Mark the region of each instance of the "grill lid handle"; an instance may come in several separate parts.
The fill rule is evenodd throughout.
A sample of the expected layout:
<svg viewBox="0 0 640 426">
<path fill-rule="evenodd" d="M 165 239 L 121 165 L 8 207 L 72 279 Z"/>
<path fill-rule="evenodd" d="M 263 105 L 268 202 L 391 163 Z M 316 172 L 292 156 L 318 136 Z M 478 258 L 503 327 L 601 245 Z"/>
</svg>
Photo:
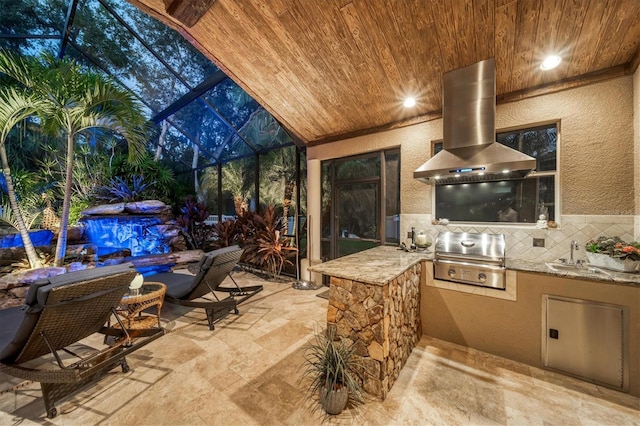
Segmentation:
<svg viewBox="0 0 640 426">
<path fill-rule="evenodd" d="M 463 246 L 466 247 L 474 247 L 476 243 L 474 241 L 468 240 L 463 240 L 459 243 Z"/>
</svg>

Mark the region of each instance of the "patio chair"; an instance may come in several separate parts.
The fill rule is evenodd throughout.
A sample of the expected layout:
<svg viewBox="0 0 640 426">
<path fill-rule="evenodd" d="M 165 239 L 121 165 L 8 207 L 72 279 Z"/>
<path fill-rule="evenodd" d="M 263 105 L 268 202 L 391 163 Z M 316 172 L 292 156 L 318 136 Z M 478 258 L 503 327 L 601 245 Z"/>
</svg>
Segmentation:
<svg viewBox="0 0 640 426">
<path fill-rule="evenodd" d="M 161 273 L 145 277 L 146 282 L 159 282 L 166 285 L 165 301 L 171 303 L 189 307 L 204 308 L 210 330 L 214 330 L 214 323 L 224 318 L 232 311 L 238 315 L 238 305 L 264 289 L 262 285 L 240 287 L 230 274 L 242 256 L 243 250 L 238 246 L 231 246 L 206 253 L 201 257 L 196 269 L 196 275 L 192 275 L 180 273 Z M 229 276 L 234 285 L 233 287 L 224 287 L 220 285 Z M 226 292 L 228 296 L 220 299 L 215 292 Z"/>
<path fill-rule="evenodd" d="M 129 370 L 125 356 L 164 334 L 162 327 L 142 338 L 132 342 L 123 326 L 121 338 L 109 345 L 99 344 L 99 350 L 79 342 L 89 336 L 103 330 L 105 324 L 114 313 L 136 272 L 130 263 L 68 273 L 36 281 L 30 286 L 23 306 L 0 310 L 0 371 L 22 379 L 39 382 L 42 390 L 47 417 L 52 418 L 57 414 L 55 403 L 79 389 L 96 381 L 105 373 L 119 365 L 125 373 Z"/>
</svg>

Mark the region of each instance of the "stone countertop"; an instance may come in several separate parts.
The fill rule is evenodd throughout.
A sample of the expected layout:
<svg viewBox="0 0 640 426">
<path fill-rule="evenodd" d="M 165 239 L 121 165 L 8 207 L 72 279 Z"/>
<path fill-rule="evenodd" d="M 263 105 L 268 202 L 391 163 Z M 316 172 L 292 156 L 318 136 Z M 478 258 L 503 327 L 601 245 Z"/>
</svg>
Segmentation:
<svg viewBox="0 0 640 426">
<path fill-rule="evenodd" d="M 626 273 L 607 270 L 598 268 L 606 272 L 606 274 L 596 273 L 590 273 L 587 266 L 581 271 L 553 271 L 543 262 L 535 262 L 512 259 L 506 259 L 506 265 L 507 269 L 512 270 L 544 274 L 556 276 L 609 283 L 615 283 L 640 286 L 640 273 Z"/>
<path fill-rule="evenodd" d="M 310 271 L 324 274 L 330 276 L 383 286 L 420 261 L 432 259 L 432 251 L 418 251 L 406 252 L 394 246 L 379 246 L 367 250 L 314 265 L 308 268 Z"/>
<path fill-rule="evenodd" d="M 384 285 L 418 262 L 433 259 L 433 251 L 418 251 L 406 252 L 392 246 L 379 246 L 374 248 L 322 263 L 309 267 L 310 271 L 321 273 L 326 275 L 378 285 Z M 544 274 L 548 275 L 609 283 L 613 283 L 640 286 L 640 273 L 625 273 L 606 270 L 607 274 L 599 274 L 589 273 L 587 268 L 583 271 L 554 271 L 547 267 L 544 262 L 536 262 L 507 258 L 506 263 L 507 269 L 511 270 Z"/>
</svg>

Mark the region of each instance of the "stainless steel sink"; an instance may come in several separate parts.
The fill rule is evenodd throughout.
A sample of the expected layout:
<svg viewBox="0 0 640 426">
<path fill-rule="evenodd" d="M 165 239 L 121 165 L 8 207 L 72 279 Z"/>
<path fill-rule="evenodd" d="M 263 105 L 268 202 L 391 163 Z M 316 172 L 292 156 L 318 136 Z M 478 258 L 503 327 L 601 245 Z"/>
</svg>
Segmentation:
<svg viewBox="0 0 640 426">
<path fill-rule="evenodd" d="M 551 263 L 546 263 L 546 266 L 553 271 L 558 272 L 571 272 L 591 274 L 595 274 L 610 275 L 609 273 L 599 268 L 591 266 L 585 265 L 569 264 L 557 262 L 553 262 Z"/>
</svg>

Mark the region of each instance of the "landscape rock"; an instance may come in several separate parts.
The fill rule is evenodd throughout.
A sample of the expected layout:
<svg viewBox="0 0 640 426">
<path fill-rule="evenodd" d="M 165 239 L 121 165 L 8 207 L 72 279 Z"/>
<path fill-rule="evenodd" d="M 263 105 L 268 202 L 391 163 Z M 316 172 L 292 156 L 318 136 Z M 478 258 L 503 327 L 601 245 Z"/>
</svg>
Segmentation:
<svg viewBox="0 0 640 426">
<path fill-rule="evenodd" d="M 115 204 L 106 204 L 90 207 L 82 211 L 81 213 L 83 216 L 98 215 L 115 215 L 123 213 L 125 207 L 125 203 L 117 203 Z"/>
<path fill-rule="evenodd" d="M 46 267 L 37 269 L 14 272 L 0 277 L 0 290 L 5 290 L 24 285 L 29 284 L 39 279 L 46 278 L 53 276 L 62 274 L 66 272 L 66 268 L 62 267 Z"/>
<path fill-rule="evenodd" d="M 0 310 L 2 309 L 6 309 L 17 306 L 21 306 L 24 302 L 24 299 L 12 298 L 6 298 L 8 299 L 4 299 L 0 300 Z"/>
<path fill-rule="evenodd" d="M 22 287 L 17 287 L 10 289 L 7 293 L 14 298 L 19 298 L 24 299 L 29 289 L 29 286 L 24 286 Z"/>
<path fill-rule="evenodd" d="M 68 243 L 82 241 L 84 238 L 84 234 L 85 228 L 82 223 L 78 223 L 78 224 L 69 227 L 67 233 L 67 239 Z"/>
<path fill-rule="evenodd" d="M 145 200 L 143 201 L 129 202 L 124 205 L 124 210 L 129 213 L 134 214 L 158 214 L 163 213 L 170 209 L 170 206 L 167 206 L 164 202 L 157 200 Z"/>
</svg>

